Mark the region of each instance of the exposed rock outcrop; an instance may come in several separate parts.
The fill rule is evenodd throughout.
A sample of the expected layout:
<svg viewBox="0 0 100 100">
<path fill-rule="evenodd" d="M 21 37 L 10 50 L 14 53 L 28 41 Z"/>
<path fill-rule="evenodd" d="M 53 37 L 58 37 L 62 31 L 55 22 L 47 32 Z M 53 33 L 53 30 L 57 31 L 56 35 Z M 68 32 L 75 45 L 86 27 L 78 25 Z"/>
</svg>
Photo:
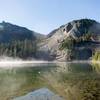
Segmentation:
<svg viewBox="0 0 100 100">
<path fill-rule="evenodd" d="M 18 97 L 12 100 L 64 100 L 64 99 L 60 97 L 60 96 L 53 93 L 53 92 L 46 88 L 41 88 L 43 89 L 39 89 L 30 93 L 28 93 L 28 94 L 24 96 Z"/>
<path fill-rule="evenodd" d="M 63 25 L 57 29 L 56 29 L 47 35 L 47 37 L 43 42 L 39 43 L 40 47 L 39 45 L 39 52 L 44 51 L 45 51 L 45 52 L 41 54 L 40 52 L 40 55 L 44 58 L 42 59 L 46 58 L 44 59 L 51 58 L 47 60 L 57 60 L 64 61 L 73 59 L 76 60 L 78 59 L 83 60 L 91 59 L 90 58 L 92 55 L 93 49 L 90 49 L 93 48 L 95 49 L 96 44 L 97 46 L 97 41 L 99 44 L 100 40 L 100 23 L 96 22 L 95 20 L 85 19 L 81 19 L 79 20 L 75 20 L 71 22 L 70 22 L 67 24 Z M 77 47 L 74 47 L 73 50 L 69 51 L 70 50 L 66 49 L 61 50 L 59 49 L 61 44 L 66 40 L 68 40 L 70 38 L 74 39 L 74 41 L 81 41 L 80 43 L 76 43 L 77 45 Z M 88 46 L 92 46 L 90 47 L 92 48 L 87 48 Z M 82 54 L 83 52 L 84 56 L 83 58 Z M 72 55 L 73 52 L 75 57 L 73 57 L 73 53 Z M 43 56 L 45 55 L 46 57 Z"/>
</svg>

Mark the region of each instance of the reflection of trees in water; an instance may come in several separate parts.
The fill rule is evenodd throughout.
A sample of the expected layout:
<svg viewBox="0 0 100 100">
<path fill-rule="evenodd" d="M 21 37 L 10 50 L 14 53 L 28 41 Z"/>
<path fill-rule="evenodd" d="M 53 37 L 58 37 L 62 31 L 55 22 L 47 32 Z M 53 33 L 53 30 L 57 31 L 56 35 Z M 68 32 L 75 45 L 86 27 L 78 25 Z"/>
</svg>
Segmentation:
<svg viewBox="0 0 100 100">
<path fill-rule="evenodd" d="M 95 65 L 84 64 L 80 64 L 62 63 L 58 63 L 57 66 L 53 64 L 44 65 L 39 67 L 31 67 L 23 68 L 5 69 L 7 70 L 0 69 L 0 100 L 9 99 L 7 98 L 16 95 L 20 95 L 24 93 L 30 92 L 31 90 L 36 89 L 40 87 L 48 87 L 53 90 L 58 94 L 64 97 L 65 99 L 66 100 L 87 100 L 90 98 L 90 100 L 100 100 L 97 98 L 100 98 L 100 65 L 94 64 Z"/>
<path fill-rule="evenodd" d="M 40 66 L 39 68 L 26 67 L 28 68 L 18 68 L 4 69 L 0 68 L 0 100 L 11 100 L 11 97 L 22 95 L 31 91 L 31 90 L 39 88 L 39 87 L 44 85 L 43 81 L 40 79 L 39 80 L 40 75 L 39 73 L 41 70 Z"/>
<path fill-rule="evenodd" d="M 58 63 L 57 65 L 60 67 L 57 67 L 56 71 L 59 72 L 64 72 L 69 73 L 70 72 L 75 73 L 73 72 L 77 73 L 81 73 L 80 72 L 86 73 L 89 72 L 89 73 L 94 71 L 91 65 L 90 64 L 82 63 L 84 64 L 80 63 Z"/>
<path fill-rule="evenodd" d="M 3 70 L 1 71 L 0 69 L 0 100 L 7 100 L 9 97 L 9 100 L 12 95 L 15 96 L 13 95 L 17 94 L 17 90 L 18 92 L 22 86 L 27 82 L 27 77 L 24 77 L 23 75 L 23 79 L 20 75 L 20 78 L 17 74 L 16 76 L 16 71 L 12 70 Z"/>
<path fill-rule="evenodd" d="M 100 73 L 100 64 L 96 64 L 84 63 L 58 63 L 57 65 L 60 67 L 57 67 L 56 71 L 59 72 L 68 72 L 66 73 L 70 72 L 75 73 L 81 73 L 79 72 L 84 73 L 91 73 L 96 72 Z"/>
<path fill-rule="evenodd" d="M 93 69 L 99 74 L 100 74 L 100 64 L 96 63 L 91 64 L 93 65 Z"/>
<path fill-rule="evenodd" d="M 69 67 L 71 66 L 67 63 L 58 63 L 59 68 L 58 66 L 56 69 L 56 71 L 59 72 L 69 72 Z"/>
<path fill-rule="evenodd" d="M 44 74 L 44 76 L 43 76 L 46 81 L 55 89 L 55 91 L 65 98 L 69 100 L 100 100 L 100 77 L 99 73 L 100 73 L 99 69 L 100 67 L 99 68 L 100 65 L 96 66 L 98 65 L 93 66 L 95 65 L 85 64 L 74 64 L 66 63 L 63 63 L 59 64 L 59 67 L 56 67 L 56 69 Z"/>
</svg>

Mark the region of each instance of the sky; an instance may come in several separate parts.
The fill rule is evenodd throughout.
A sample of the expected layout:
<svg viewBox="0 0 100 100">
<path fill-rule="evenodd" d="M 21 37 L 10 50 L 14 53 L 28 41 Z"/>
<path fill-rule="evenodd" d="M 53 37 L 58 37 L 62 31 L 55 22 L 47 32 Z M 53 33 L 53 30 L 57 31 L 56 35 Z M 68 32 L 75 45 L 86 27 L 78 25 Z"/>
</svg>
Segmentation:
<svg viewBox="0 0 100 100">
<path fill-rule="evenodd" d="M 4 21 L 8 22 L 21 26 L 26 27 L 31 30 L 33 30 L 40 33 L 44 34 L 48 34 L 50 32 L 54 29 L 59 27 L 60 26 L 69 22 L 76 19 L 87 18 L 93 19 L 100 22 L 100 0 L 0 0 L 0 22 Z"/>
</svg>

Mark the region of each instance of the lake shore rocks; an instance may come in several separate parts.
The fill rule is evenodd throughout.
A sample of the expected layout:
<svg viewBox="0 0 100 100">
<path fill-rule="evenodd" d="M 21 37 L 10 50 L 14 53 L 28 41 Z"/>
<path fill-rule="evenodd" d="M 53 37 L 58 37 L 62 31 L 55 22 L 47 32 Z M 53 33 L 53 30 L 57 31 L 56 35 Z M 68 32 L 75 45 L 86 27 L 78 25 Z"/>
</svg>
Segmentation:
<svg viewBox="0 0 100 100">
<path fill-rule="evenodd" d="M 50 89 L 45 88 L 41 88 L 41 89 L 36 90 L 27 94 L 24 96 L 19 97 L 12 99 L 15 100 L 65 100 L 63 98 L 49 90 Z"/>
</svg>

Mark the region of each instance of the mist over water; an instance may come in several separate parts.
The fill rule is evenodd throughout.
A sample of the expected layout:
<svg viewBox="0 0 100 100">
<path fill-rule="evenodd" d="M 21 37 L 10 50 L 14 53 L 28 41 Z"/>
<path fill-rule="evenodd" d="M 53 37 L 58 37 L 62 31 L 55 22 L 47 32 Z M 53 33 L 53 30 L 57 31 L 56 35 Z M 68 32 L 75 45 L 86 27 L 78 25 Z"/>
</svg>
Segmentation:
<svg viewBox="0 0 100 100">
<path fill-rule="evenodd" d="M 15 67 L 26 67 L 29 63 L 31 67 L 32 66 L 41 65 L 41 63 L 49 63 L 51 62 L 40 60 L 34 60 L 36 59 L 27 60 L 29 59 L 25 60 L 24 60 L 20 58 L 15 57 L 17 58 L 12 57 L 2 56 L 0 58 L 0 69 L 1 67 L 5 68 L 9 68 L 10 66 L 10 68 Z"/>
<path fill-rule="evenodd" d="M 5 56 L 0 56 L 0 68 L 8 68 L 21 67 L 25 67 L 29 66 L 32 67 L 37 66 L 41 66 L 41 64 L 45 66 L 46 65 L 50 65 L 50 64 L 62 66 L 62 65 L 66 65 L 70 63 L 91 63 L 91 61 L 85 61 L 87 60 L 81 61 L 82 60 L 78 61 L 78 60 L 73 61 L 69 62 L 71 61 L 67 62 L 69 61 L 65 62 L 62 62 L 54 60 L 54 61 L 39 60 L 33 59 L 26 59 L 26 60 L 16 57 L 17 58 Z"/>
</svg>

